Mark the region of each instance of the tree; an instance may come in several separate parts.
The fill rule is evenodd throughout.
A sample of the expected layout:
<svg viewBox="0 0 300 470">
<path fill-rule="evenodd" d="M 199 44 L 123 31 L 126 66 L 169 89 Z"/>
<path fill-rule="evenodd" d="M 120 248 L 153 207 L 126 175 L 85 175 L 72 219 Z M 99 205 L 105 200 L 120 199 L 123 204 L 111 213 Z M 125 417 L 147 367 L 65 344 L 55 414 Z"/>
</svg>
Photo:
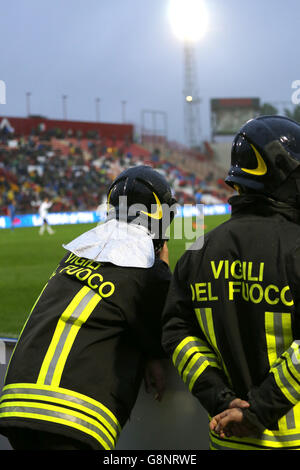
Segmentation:
<svg viewBox="0 0 300 470">
<path fill-rule="evenodd" d="M 268 103 L 264 103 L 260 108 L 260 115 L 277 115 L 278 113 L 278 109 L 273 106 L 272 104 Z"/>
<path fill-rule="evenodd" d="M 300 123 L 300 105 L 298 105 L 294 107 L 293 110 L 287 109 L 287 107 L 284 111 L 286 116 L 295 121 L 299 123 Z"/>
</svg>

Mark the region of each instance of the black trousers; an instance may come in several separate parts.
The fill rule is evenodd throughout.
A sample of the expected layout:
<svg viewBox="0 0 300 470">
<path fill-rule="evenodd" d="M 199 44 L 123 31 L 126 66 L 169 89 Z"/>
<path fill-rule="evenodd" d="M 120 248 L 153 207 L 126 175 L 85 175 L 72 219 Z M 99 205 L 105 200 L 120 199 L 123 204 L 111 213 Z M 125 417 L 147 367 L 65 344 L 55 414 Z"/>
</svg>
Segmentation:
<svg viewBox="0 0 300 470">
<path fill-rule="evenodd" d="M 6 435 L 14 451 L 15 450 L 28 450 L 32 451 L 37 450 L 53 451 L 58 450 L 93 450 L 88 445 L 69 437 L 57 434 L 21 428 L 13 428 L 6 432 Z"/>
</svg>

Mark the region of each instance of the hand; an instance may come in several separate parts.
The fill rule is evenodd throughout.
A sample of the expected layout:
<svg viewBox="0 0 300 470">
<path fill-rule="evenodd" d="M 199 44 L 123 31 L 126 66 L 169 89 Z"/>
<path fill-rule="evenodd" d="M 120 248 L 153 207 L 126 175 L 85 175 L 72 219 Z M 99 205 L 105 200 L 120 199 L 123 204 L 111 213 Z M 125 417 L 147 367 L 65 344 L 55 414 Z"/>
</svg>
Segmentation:
<svg viewBox="0 0 300 470">
<path fill-rule="evenodd" d="M 169 265 L 169 253 L 168 249 L 167 242 L 164 242 L 164 244 L 160 251 L 160 252 L 159 256 L 161 260 L 165 262 L 165 263 Z"/>
<path fill-rule="evenodd" d="M 228 409 L 217 415 L 213 417 L 210 423 L 210 429 L 218 434 L 221 438 L 234 436 L 239 437 L 244 437 L 249 436 L 254 434 L 254 428 L 244 419 L 243 409 L 249 408 L 250 405 L 247 401 L 237 398 L 230 402 Z"/>
<path fill-rule="evenodd" d="M 145 369 L 144 379 L 146 392 L 149 393 L 151 392 L 151 389 L 154 389 L 154 396 L 155 400 L 161 401 L 165 391 L 166 386 L 165 373 L 164 368 L 161 361 L 157 359 L 152 359 L 147 362 Z"/>
<path fill-rule="evenodd" d="M 241 398 L 237 398 L 233 400 L 232 400 L 229 405 L 229 409 L 236 408 L 249 408 L 250 406 L 250 404 L 245 400 L 239 399 Z"/>
<path fill-rule="evenodd" d="M 237 437 L 244 437 L 248 435 L 248 431 L 243 424 L 243 411 L 239 408 L 232 408 L 225 411 L 213 417 L 210 423 L 210 429 L 217 433 L 221 438 L 230 437 L 234 435 Z"/>
</svg>

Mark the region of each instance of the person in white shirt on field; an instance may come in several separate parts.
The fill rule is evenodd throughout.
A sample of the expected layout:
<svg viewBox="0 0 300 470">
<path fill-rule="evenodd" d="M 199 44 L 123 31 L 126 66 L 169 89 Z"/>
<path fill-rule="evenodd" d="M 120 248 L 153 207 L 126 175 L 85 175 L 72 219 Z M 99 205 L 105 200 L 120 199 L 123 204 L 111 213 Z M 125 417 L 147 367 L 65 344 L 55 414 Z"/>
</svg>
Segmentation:
<svg viewBox="0 0 300 470">
<path fill-rule="evenodd" d="M 47 232 L 51 235 L 55 233 L 54 232 L 49 224 L 47 219 L 48 213 L 49 208 L 51 207 L 53 203 L 49 201 L 49 197 L 45 197 L 39 208 L 39 214 L 42 219 L 42 224 L 39 231 L 39 234 L 42 235 L 46 228 Z"/>
</svg>

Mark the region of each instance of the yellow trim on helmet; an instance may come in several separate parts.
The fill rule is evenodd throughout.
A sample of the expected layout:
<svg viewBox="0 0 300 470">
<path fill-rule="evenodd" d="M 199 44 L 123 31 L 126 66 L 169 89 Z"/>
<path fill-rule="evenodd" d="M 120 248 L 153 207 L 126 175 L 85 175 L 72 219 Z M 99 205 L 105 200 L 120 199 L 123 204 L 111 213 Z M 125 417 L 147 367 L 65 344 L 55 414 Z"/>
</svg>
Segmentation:
<svg viewBox="0 0 300 470">
<path fill-rule="evenodd" d="M 107 197 L 107 203 L 106 201 L 107 209 L 107 213 L 109 212 L 110 208 L 110 201 L 111 193 L 113 188 L 112 188 L 109 193 Z"/>
<path fill-rule="evenodd" d="M 158 220 L 162 219 L 163 215 L 163 211 L 162 206 L 157 195 L 153 192 L 154 197 L 156 201 L 157 208 L 155 212 L 153 213 L 148 213 L 144 211 L 142 211 L 140 212 L 150 217 L 151 218 Z"/>
<path fill-rule="evenodd" d="M 242 169 L 244 172 L 258 176 L 262 176 L 266 174 L 267 172 L 267 168 L 266 164 L 261 155 L 258 151 L 254 146 L 255 145 L 250 144 L 252 148 L 254 151 L 257 161 L 257 167 L 254 169 L 250 169 L 242 168 Z"/>
</svg>

